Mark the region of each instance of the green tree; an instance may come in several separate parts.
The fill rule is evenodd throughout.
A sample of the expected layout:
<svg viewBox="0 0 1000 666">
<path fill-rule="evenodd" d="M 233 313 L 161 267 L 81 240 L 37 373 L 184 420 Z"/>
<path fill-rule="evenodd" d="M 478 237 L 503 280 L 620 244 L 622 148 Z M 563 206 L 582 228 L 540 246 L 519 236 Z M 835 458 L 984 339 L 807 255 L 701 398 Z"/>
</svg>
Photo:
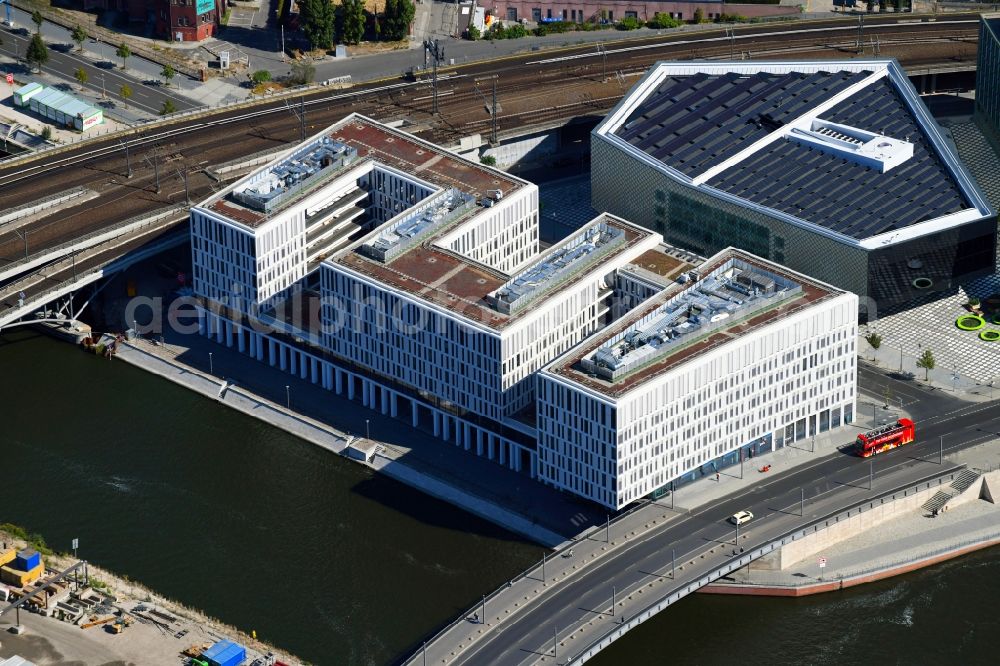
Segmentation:
<svg viewBox="0 0 1000 666">
<path fill-rule="evenodd" d="M 466 37 L 471 41 L 476 41 L 480 39 L 482 35 L 480 30 L 474 25 L 469 25 L 469 26 L 466 32 Z"/>
<path fill-rule="evenodd" d="M 648 27 L 655 29 L 668 29 L 678 27 L 684 23 L 677 19 L 671 18 L 668 13 L 658 12 L 653 16 L 655 17 L 648 22 Z"/>
<path fill-rule="evenodd" d="M 45 125 L 42 130 L 41 135 L 42 139 L 46 141 L 50 140 L 52 136 L 52 130 L 49 125 Z"/>
<path fill-rule="evenodd" d="M 488 166 L 495 167 L 496 165 L 496 158 L 491 155 L 482 155 L 480 159 L 481 164 Z"/>
<path fill-rule="evenodd" d="M 303 0 L 300 6 L 301 29 L 313 49 L 325 49 L 330 47 L 332 43 L 335 18 L 334 8 L 330 0 Z"/>
<path fill-rule="evenodd" d="M 81 85 L 86 84 L 89 78 L 86 70 L 81 67 L 79 67 L 75 70 L 74 75 L 75 77 Z"/>
<path fill-rule="evenodd" d="M 119 93 L 125 104 L 125 107 L 128 108 L 127 100 L 132 96 L 133 91 L 128 84 L 122 84 L 120 88 Z"/>
<path fill-rule="evenodd" d="M 381 36 L 388 41 L 398 41 L 406 38 L 415 15 L 415 6 L 411 0 L 386 0 L 383 21 L 381 27 Z"/>
<path fill-rule="evenodd" d="M 916 365 L 925 370 L 925 381 L 929 380 L 929 371 L 935 368 L 936 362 L 933 354 L 930 349 L 925 349 L 921 357 L 917 360 Z"/>
<path fill-rule="evenodd" d="M 872 331 L 865 336 L 865 339 L 872 348 L 873 350 L 873 361 L 876 359 L 877 352 L 881 345 L 883 338 L 876 332 Z"/>
<path fill-rule="evenodd" d="M 73 28 L 71 35 L 72 40 L 77 43 L 78 50 L 82 51 L 83 50 L 82 46 L 88 37 L 87 32 L 80 26 L 78 25 Z"/>
<path fill-rule="evenodd" d="M 32 13 L 31 18 L 32 22 L 36 25 L 36 33 L 40 32 L 41 25 L 44 21 L 44 18 L 40 11 L 36 9 Z"/>
<path fill-rule="evenodd" d="M 257 70 L 250 76 L 251 80 L 255 85 L 259 85 L 266 82 L 270 81 L 272 78 L 271 73 L 267 70 Z"/>
<path fill-rule="evenodd" d="M 163 116 L 168 115 L 177 111 L 175 106 L 171 99 L 167 98 L 164 102 L 162 106 L 160 111 L 160 115 Z"/>
<path fill-rule="evenodd" d="M 125 69 L 127 60 L 132 54 L 132 53 L 129 47 L 126 43 L 122 43 L 116 50 L 116 55 L 122 59 L 122 68 Z"/>
<path fill-rule="evenodd" d="M 292 62 L 291 68 L 291 72 L 289 76 L 289 82 L 296 85 L 305 85 L 313 82 L 315 78 L 315 67 L 312 63 L 304 61 Z"/>
<path fill-rule="evenodd" d="M 338 27 L 338 34 L 343 42 L 349 44 L 357 44 L 364 38 L 365 24 L 364 4 L 363 0 L 343 0 L 337 11 Z"/>
<path fill-rule="evenodd" d="M 702 23 L 704 20 L 704 12 L 699 6 L 694 13 L 694 23 Z"/>
<path fill-rule="evenodd" d="M 29 64 L 37 66 L 39 71 L 44 64 L 48 61 L 49 57 L 48 50 L 40 34 L 36 32 L 32 37 L 27 48 L 25 58 Z"/>
<path fill-rule="evenodd" d="M 176 74 L 176 72 L 172 66 L 169 63 L 164 65 L 163 69 L 161 71 L 161 76 L 163 77 L 165 85 L 169 86 L 171 80 Z"/>
</svg>

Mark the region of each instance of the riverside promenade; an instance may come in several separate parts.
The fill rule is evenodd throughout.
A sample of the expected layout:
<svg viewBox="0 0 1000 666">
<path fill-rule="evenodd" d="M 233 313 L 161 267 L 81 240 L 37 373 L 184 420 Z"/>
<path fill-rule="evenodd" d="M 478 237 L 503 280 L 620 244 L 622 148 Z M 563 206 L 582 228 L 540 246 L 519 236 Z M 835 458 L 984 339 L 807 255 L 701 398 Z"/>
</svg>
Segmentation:
<svg viewBox="0 0 1000 666">
<path fill-rule="evenodd" d="M 702 588 L 701 593 L 771 596 L 803 596 L 852 587 L 921 569 L 978 550 L 1000 544 L 1000 440 L 994 440 L 949 456 L 950 460 L 982 474 L 985 487 L 978 481 L 967 491 L 971 496 L 960 504 L 934 515 L 924 508 L 914 509 L 874 528 L 864 530 L 828 546 L 815 555 L 793 563 L 781 570 L 766 570 L 752 566 L 738 571 L 712 585 Z M 824 561 L 825 567 L 819 566 L 820 556 Z"/>
<path fill-rule="evenodd" d="M 239 380 L 221 378 L 180 361 L 185 350 L 175 345 L 154 344 L 146 339 L 119 344 L 117 358 L 190 389 L 207 397 L 288 432 L 338 455 L 346 455 L 349 440 L 358 438 L 325 422 L 294 410 L 243 386 Z M 563 536 L 519 513 L 475 492 L 474 488 L 457 484 L 436 476 L 413 461 L 405 461 L 408 451 L 381 441 L 383 447 L 370 461 L 355 461 L 437 498 L 450 503 L 539 543 L 552 546 L 565 540 Z M 223 362 L 225 347 L 213 352 L 212 364 Z M 296 385 L 295 400 L 297 405 L 306 403 L 300 387 Z M 246 358 L 245 363 L 252 368 L 261 364 Z M 310 384 L 311 389 L 329 394 Z M 290 384 L 286 392 L 291 403 Z M 497 472 L 508 471 L 496 465 Z"/>
</svg>

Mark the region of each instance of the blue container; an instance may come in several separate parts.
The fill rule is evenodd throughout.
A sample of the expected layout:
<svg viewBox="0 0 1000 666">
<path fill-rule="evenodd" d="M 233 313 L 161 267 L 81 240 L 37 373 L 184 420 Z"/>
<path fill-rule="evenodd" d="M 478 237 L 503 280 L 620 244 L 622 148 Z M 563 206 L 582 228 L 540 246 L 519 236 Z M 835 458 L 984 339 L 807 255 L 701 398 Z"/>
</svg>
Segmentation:
<svg viewBox="0 0 1000 666">
<path fill-rule="evenodd" d="M 32 549 L 25 549 L 17 553 L 15 559 L 14 568 L 20 571 L 30 571 L 39 565 L 41 561 L 39 553 Z"/>
<path fill-rule="evenodd" d="M 215 644 L 202 654 L 202 659 L 206 660 L 213 666 L 238 666 L 246 660 L 246 650 L 243 646 L 228 640 L 224 640 Z"/>
</svg>

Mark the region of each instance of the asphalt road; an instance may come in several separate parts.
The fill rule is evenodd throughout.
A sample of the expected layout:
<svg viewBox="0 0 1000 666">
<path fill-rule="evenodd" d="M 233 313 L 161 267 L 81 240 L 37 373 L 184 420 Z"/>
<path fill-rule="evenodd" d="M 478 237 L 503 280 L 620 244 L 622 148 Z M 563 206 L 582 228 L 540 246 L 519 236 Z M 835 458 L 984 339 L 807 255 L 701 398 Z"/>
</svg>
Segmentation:
<svg viewBox="0 0 1000 666">
<path fill-rule="evenodd" d="M 165 101 L 170 98 L 178 111 L 196 108 L 201 105 L 156 83 L 150 84 L 122 72 L 112 60 L 97 62 L 89 60 L 76 51 L 76 44 L 72 42 L 67 31 L 59 26 L 43 23 L 43 36 L 49 51 L 49 61 L 41 68 L 44 72 L 69 82 L 74 86 L 80 85 L 75 78 L 75 70 L 82 67 L 88 74 L 88 82 L 83 86 L 97 94 L 102 95 L 102 87 L 115 106 L 124 106 L 119 94 L 122 85 L 128 85 L 133 92 L 127 102 L 128 106 L 140 109 L 148 113 L 159 114 Z M 5 28 L 0 52 L 12 58 L 23 59 L 30 39 L 30 32 L 26 32 L 25 24 L 34 28 L 25 14 L 15 18 L 16 30 Z M 28 66 L 22 62 L 15 69 L 27 77 L 31 76 Z M 106 45 L 109 56 L 113 56 L 115 47 Z M 158 77 L 151 76 L 149 81 L 157 81 Z M 14 14 L 24 13 L 15 9 Z"/>
<path fill-rule="evenodd" d="M 887 381 L 903 396 L 909 410 L 929 416 L 917 420 L 918 442 L 870 460 L 875 480 L 873 490 L 868 490 L 869 462 L 845 452 L 828 455 L 787 474 L 762 480 L 757 486 L 670 521 L 650 535 L 632 543 L 593 568 L 588 569 L 509 622 L 505 622 L 463 656 L 461 664 L 522 664 L 551 653 L 554 634 L 560 627 L 565 632 L 597 617 L 613 628 L 610 612 L 612 586 L 623 592 L 670 573 L 673 550 L 678 563 L 696 559 L 698 563 L 678 575 L 676 589 L 718 568 L 731 554 L 735 533 L 727 518 L 740 509 L 752 510 L 756 518 L 741 531 L 740 546 L 749 551 L 832 513 L 892 489 L 949 469 L 949 463 L 938 464 L 939 438 L 944 437 L 944 454 L 1000 436 L 1000 402 L 968 404 L 867 367 L 861 369 L 866 385 L 873 381 L 876 390 Z M 805 491 L 805 516 L 798 515 L 801 490 Z M 678 490 L 675 501 L 683 506 L 683 489 Z"/>
</svg>

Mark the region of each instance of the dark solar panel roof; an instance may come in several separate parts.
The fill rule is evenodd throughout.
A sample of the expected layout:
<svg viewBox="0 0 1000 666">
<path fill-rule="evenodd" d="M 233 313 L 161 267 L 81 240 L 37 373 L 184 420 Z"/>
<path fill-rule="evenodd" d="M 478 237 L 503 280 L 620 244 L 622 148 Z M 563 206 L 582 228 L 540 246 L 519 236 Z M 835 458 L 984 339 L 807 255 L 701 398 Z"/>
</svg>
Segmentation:
<svg viewBox="0 0 1000 666">
<path fill-rule="evenodd" d="M 616 132 L 618 136 L 657 159 L 689 176 L 694 176 L 732 156 L 781 125 L 871 74 L 867 71 L 772 74 L 763 72 L 750 75 L 731 73 L 716 75 L 699 74 L 665 78 L 657 90 L 646 98 Z"/>
<path fill-rule="evenodd" d="M 821 115 L 823 119 L 909 141 L 914 144 L 914 157 L 885 173 L 787 139 L 775 141 L 747 159 L 709 180 L 707 184 L 753 202 L 779 210 L 859 240 L 905 227 L 970 207 L 951 175 L 941 162 L 888 78 L 882 78 Z"/>
</svg>

